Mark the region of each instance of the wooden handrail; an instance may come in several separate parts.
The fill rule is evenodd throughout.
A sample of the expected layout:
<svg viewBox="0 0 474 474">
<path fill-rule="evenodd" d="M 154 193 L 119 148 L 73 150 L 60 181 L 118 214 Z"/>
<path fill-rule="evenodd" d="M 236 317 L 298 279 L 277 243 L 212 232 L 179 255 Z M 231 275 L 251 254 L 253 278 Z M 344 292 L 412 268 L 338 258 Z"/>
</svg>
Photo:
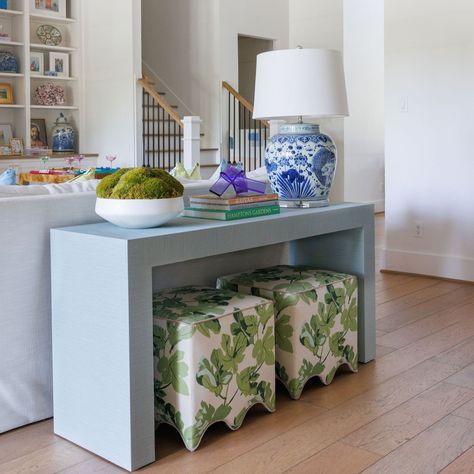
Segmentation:
<svg viewBox="0 0 474 474">
<path fill-rule="evenodd" d="M 227 91 L 237 99 L 239 103 L 243 105 L 243 107 L 253 114 L 254 108 L 252 104 L 246 99 L 228 83 L 224 80 L 222 84 Z M 268 121 L 263 120 L 259 120 L 261 121 L 263 126 L 268 128 L 270 126 L 269 125 Z"/>
<path fill-rule="evenodd" d="M 180 127 L 183 127 L 183 123 L 180 117 L 167 101 L 154 89 L 146 79 L 139 79 L 138 82 L 148 94 L 154 98 L 154 99 L 169 115 Z"/>
</svg>

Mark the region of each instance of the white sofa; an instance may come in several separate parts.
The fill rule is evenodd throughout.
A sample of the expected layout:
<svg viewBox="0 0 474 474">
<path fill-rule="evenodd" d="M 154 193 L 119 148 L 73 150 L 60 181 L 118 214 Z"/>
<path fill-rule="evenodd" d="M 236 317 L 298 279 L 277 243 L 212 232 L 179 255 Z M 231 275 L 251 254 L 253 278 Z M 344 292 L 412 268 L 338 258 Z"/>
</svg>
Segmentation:
<svg viewBox="0 0 474 474">
<path fill-rule="evenodd" d="M 50 272 L 50 250 L 49 237 L 51 228 L 84 224 L 101 221 L 94 212 L 96 180 L 72 185 L 56 185 L 20 187 L 0 186 L 0 433 L 34 422 L 51 417 L 53 413 L 52 406 L 51 331 Z M 186 199 L 189 195 L 207 193 L 213 180 L 184 182 Z M 92 272 L 94 262 L 90 262 Z"/>
</svg>

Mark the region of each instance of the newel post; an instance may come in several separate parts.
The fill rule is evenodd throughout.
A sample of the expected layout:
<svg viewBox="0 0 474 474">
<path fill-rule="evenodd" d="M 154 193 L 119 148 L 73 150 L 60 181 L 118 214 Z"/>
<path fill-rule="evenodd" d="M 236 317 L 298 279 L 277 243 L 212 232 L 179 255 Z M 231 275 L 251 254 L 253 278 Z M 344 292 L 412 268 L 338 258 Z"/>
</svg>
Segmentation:
<svg viewBox="0 0 474 474">
<path fill-rule="evenodd" d="M 201 135 L 200 137 L 201 120 L 200 117 L 194 116 L 187 116 L 183 118 L 184 129 L 183 132 L 183 147 L 184 153 L 183 164 L 186 169 L 192 169 L 195 164 L 200 162 Z"/>
</svg>

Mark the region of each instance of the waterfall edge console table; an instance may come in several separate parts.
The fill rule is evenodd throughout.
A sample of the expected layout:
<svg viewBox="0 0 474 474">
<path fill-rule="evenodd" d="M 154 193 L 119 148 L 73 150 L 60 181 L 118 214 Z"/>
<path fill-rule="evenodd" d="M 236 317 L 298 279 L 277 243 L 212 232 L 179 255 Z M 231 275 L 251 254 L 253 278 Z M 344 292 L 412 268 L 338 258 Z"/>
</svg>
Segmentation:
<svg viewBox="0 0 474 474">
<path fill-rule="evenodd" d="M 144 230 L 122 229 L 106 223 L 51 230 L 53 371 L 54 395 L 54 430 L 56 434 L 130 471 L 155 461 L 155 436 L 154 421 L 152 296 L 153 290 L 186 285 L 215 285 L 216 276 L 278 264 L 301 264 L 355 274 L 359 280 L 359 360 L 364 363 L 375 359 L 375 297 L 374 212 L 373 205 L 342 203 L 318 209 L 284 210 L 278 215 L 227 222 L 179 218 L 160 228 Z"/>
</svg>

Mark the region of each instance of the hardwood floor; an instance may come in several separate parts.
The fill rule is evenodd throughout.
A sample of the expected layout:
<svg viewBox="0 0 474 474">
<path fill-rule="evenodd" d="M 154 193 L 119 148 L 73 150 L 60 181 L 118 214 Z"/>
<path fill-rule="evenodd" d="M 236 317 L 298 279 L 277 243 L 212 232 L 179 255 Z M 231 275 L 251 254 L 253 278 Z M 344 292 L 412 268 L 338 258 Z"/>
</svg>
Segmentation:
<svg viewBox="0 0 474 474">
<path fill-rule="evenodd" d="M 146 473 L 196 473 L 200 472 L 233 473 L 326 473 L 330 474 L 373 473 L 436 473 L 451 474 L 474 473 L 474 285 L 442 281 L 433 278 L 377 273 L 377 361 L 360 367 L 358 375 L 341 371 L 330 386 L 324 387 L 318 382 L 309 383 L 300 401 L 291 401 L 282 389 L 278 389 L 277 412 L 271 415 L 258 407 L 251 411 L 240 430 L 232 432 L 224 426 L 215 425 L 208 431 L 200 448 L 194 453 L 186 452 L 177 434 L 170 427 L 160 427 L 157 434 L 157 462 L 139 471 Z M 52 421 L 48 420 L 0 436 L 0 473 L 88 474 L 125 472 L 120 469 L 52 434 Z M 377 266 L 384 237 L 383 216 L 376 216 Z"/>
</svg>

